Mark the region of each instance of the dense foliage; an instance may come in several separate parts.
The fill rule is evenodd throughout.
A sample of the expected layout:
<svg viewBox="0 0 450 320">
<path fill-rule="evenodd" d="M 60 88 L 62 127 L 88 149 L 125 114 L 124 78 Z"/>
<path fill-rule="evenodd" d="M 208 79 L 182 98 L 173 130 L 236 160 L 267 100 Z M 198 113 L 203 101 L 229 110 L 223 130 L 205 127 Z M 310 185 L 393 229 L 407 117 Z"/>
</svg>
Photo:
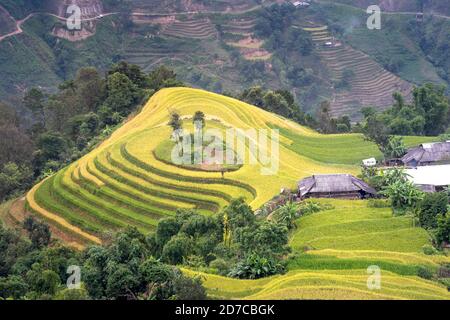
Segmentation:
<svg viewBox="0 0 450 320">
<path fill-rule="evenodd" d="M 282 257 L 289 252 L 288 245 L 288 230 L 284 224 L 258 220 L 249 206 L 240 198 L 233 201 L 217 215 L 213 217 L 208 217 L 198 214 L 191 210 L 179 210 L 175 217 L 165 219 L 160 222 L 154 235 L 149 236 L 152 254 L 168 264 L 183 264 L 191 267 L 207 269 L 226 275 L 252 278 L 256 278 L 284 271 Z M 255 266 L 260 264 L 264 264 L 263 269 Z"/>
<path fill-rule="evenodd" d="M 49 94 L 37 88 L 30 89 L 24 95 L 23 104 L 33 115 L 33 122 L 28 129 L 21 125 L 16 114 L 7 106 L 0 104 L 0 110 L 4 116 L 0 121 L 0 133 L 5 137 L 1 140 L 0 165 L 0 201 L 24 191 L 37 179 L 47 176 L 91 150 L 99 142 L 109 135 L 128 115 L 137 110 L 141 103 L 161 88 L 181 85 L 172 71 L 163 66 L 157 68 L 148 74 L 144 74 L 139 67 L 123 62 L 119 62 L 111 67 L 104 78 L 94 67 L 81 68 L 74 79 L 66 81 L 60 85 L 57 93 Z"/>
<path fill-rule="evenodd" d="M 69 300 L 102 299 L 206 299 L 206 294 L 199 278 L 190 278 L 183 276 L 179 269 L 165 264 L 153 258 L 150 254 L 150 247 L 144 235 L 132 228 L 128 228 L 116 234 L 110 243 L 103 246 L 93 246 L 80 253 L 66 247 L 54 241 L 50 242 L 50 234 L 48 226 L 29 217 L 24 223 L 24 227 L 28 232 L 28 237 L 24 238 L 17 232 L 0 226 L 0 250 L 2 254 L 0 258 L 0 299 L 46 299 Z M 80 266 L 80 287 L 69 288 L 68 284 L 74 284 L 71 275 L 70 266 Z"/>
<path fill-rule="evenodd" d="M 377 113 L 373 108 L 366 108 L 363 112 L 365 120 L 363 127 L 363 132 L 373 140 L 372 136 L 376 136 L 379 141 L 375 141 L 380 145 L 385 144 L 387 135 L 421 135 L 434 136 L 442 133 L 446 131 L 450 123 L 450 104 L 449 99 L 445 94 L 445 88 L 431 84 L 426 85 L 413 89 L 413 102 L 410 104 L 406 103 L 403 97 L 399 94 L 394 94 L 394 105 L 389 109 L 382 113 Z"/>
<path fill-rule="evenodd" d="M 259 86 L 255 86 L 244 90 L 236 97 L 240 100 L 256 106 L 268 111 L 281 115 L 302 124 L 310 126 L 315 126 L 315 121 L 311 116 L 302 112 L 300 106 L 296 104 L 293 96 L 288 90 L 266 90 Z"/>
</svg>

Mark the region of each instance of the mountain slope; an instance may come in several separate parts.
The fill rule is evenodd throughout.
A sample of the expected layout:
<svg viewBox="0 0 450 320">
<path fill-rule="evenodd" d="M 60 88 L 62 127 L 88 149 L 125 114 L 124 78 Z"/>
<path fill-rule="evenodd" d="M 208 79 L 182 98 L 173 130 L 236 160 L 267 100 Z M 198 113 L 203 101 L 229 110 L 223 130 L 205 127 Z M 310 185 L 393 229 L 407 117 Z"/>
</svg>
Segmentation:
<svg viewBox="0 0 450 320">
<path fill-rule="evenodd" d="M 153 96 L 140 114 L 125 124 L 95 150 L 33 188 L 27 197 L 29 208 L 69 232 L 78 236 L 81 242 L 99 242 L 106 231 L 119 229 L 132 224 L 146 233 L 154 229 L 159 219 L 174 214 L 176 208 L 195 208 L 205 215 L 217 212 L 233 198 L 243 196 L 256 209 L 274 196 L 284 187 L 295 188 L 297 180 L 315 173 L 335 173 L 340 172 L 357 173 L 359 161 L 363 158 L 379 154 L 375 146 L 367 142 L 359 135 L 322 135 L 278 116 L 234 99 L 196 89 L 180 88 L 162 89 Z M 170 112 L 176 110 L 184 119 L 184 128 L 192 128 L 191 116 L 199 110 L 205 113 L 207 121 L 206 127 L 224 132 L 229 127 L 245 130 L 278 128 L 280 132 L 279 171 L 274 175 L 261 175 L 261 162 L 254 165 L 246 163 L 236 170 L 228 172 L 222 177 L 220 172 L 213 172 L 175 165 L 170 160 L 170 141 L 171 129 L 167 124 Z M 428 139 L 411 137 L 406 140 L 410 145 Z M 88 233 L 96 238 L 86 237 Z M 246 151 L 250 148 L 247 142 Z"/>
</svg>

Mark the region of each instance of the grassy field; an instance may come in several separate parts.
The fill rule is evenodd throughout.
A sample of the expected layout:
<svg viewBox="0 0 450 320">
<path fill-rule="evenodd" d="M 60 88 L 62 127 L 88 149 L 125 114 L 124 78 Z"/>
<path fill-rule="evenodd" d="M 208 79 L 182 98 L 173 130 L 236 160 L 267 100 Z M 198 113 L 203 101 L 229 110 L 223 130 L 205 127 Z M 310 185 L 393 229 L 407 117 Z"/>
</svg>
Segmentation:
<svg viewBox="0 0 450 320">
<path fill-rule="evenodd" d="M 335 208 L 299 218 L 297 222 L 297 228 L 291 235 L 291 246 L 295 254 L 289 261 L 287 274 L 258 280 L 239 280 L 200 273 L 210 295 L 216 298 L 233 299 L 450 299 L 450 295 L 445 287 L 433 282 L 417 277 L 418 271 L 422 266 L 435 271 L 441 263 L 450 262 L 450 258 L 445 256 L 427 256 L 422 253 L 422 246 L 431 243 L 426 230 L 412 226 L 410 219 L 405 217 L 393 217 L 389 208 L 369 208 L 366 201 L 328 200 L 319 200 L 330 204 Z M 367 286 L 368 274 L 366 269 L 370 266 L 378 266 L 381 270 L 381 289 L 371 290 Z M 190 270 L 184 270 L 190 275 L 199 274 Z"/>
</svg>

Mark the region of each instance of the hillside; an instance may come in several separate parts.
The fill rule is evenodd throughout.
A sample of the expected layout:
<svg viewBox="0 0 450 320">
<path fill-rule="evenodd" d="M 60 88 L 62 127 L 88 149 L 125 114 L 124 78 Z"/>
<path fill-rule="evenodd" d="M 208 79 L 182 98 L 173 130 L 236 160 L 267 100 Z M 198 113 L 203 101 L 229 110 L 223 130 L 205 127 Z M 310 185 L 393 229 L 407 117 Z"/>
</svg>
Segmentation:
<svg viewBox="0 0 450 320">
<path fill-rule="evenodd" d="M 333 116 L 349 115 L 355 122 L 361 118 L 360 107 L 371 105 L 383 110 L 392 103 L 392 93 L 397 90 L 409 97 L 412 86 L 430 82 L 448 84 L 450 61 L 442 52 L 447 46 L 447 26 L 448 20 L 426 13 L 423 23 L 417 22 L 415 15 L 404 11 L 413 9 L 405 5 L 387 1 L 382 3 L 392 10 L 382 20 L 387 27 L 379 32 L 372 32 L 365 28 L 366 14 L 363 1 L 359 3 L 360 7 L 329 1 L 317 1 L 308 9 L 292 9 L 293 17 L 284 33 L 297 28 L 309 29 L 315 47 L 309 55 L 304 55 L 295 50 L 285 51 L 286 42 L 272 48 L 273 40 L 258 36 L 257 24 L 266 15 L 268 6 L 276 1 L 263 2 L 238 0 L 232 1 L 132 1 L 131 6 L 124 9 L 112 7 L 107 2 L 98 0 L 80 0 L 75 3 L 82 5 L 83 30 L 69 33 L 64 26 L 65 1 L 48 0 L 37 5 L 31 1 L 18 2 L 7 0 L 0 0 L 0 20 L 4 26 L 0 34 L 10 32 L 19 21 L 23 30 L 0 41 L 0 71 L 14 81 L 0 80 L 0 99 L 20 107 L 20 98 L 25 89 L 38 85 L 52 92 L 59 81 L 72 78 L 79 67 L 93 65 L 105 70 L 113 63 L 122 59 L 140 65 L 146 72 L 163 63 L 174 69 L 182 80 L 191 85 L 214 92 L 237 92 L 248 86 L 261 85 L 270 88 L 284 88 L 292 91 L 303 110 L 313 113 L 324 99 L 331 100 Z M 342 44 L 331 48 L 324 46 L 325 40 Z M 373 42 L 383 44 L 374 47 Z"/>
<path fill-rule="evenodd" d="M 448 1 L 442 0 L 417 1 L 405 0 L 382 0 L 377 3 L 383 11 L 394 12 L 408 12 L 412 13 L 421 12 L 448 15 L 450 14 L 450 5 Z M 359 7 L 365 9 L 369 6 L 373 4 L 373 1 L 367 0 L 333 0 L 331 1 L 323 1 L 326 2 L 332 2 L 346 4 Z"/>
<path fill-rule="evenodd" d="M 297 256 L 289 262 L 289 270 L 287 274 L 256 280 L 239 280 L 185 270 L 186 274 L 192 275 L 199 274 L 206 279 L 204 283 L 210 295 L 215 298 L 224 299 L 381 299 L 450 299 L 450 295 L 444 286 L 416 277 L 419 266 L 426 266 L 433 269 L 438 268 L 440 263 L 449 262 L 449 258 L 444 256 L 426 256 L 421 251 L 422 246 L 430 242 L 429 237 L 425 230 L 412 226 L 410 218 L 404 217 L 393 217 L 389 208 L 369 208 L 366 201 L 320 200 L 334 206 L 332 209 L 302 217 L 297 222 L 298 227 L 291 236 L 291 245 Z M 381 270 L 381 290 L 368 290 L 367 283 L 369 275 L 366 269 L 370 266 L 378 266 Z"/>
<path fill-rule="evenodd" d="M 27 200 L 29 208 L 62 229 L 77 237 L 80 243 L 99 242 L 107 231 L 120 229 L 129 224 L 134 225 L 144 232 L 154 230 L 158 220 L 173 214 L 176 208 L 196 208 L 206 215 L 216 212 L 234 198 L 242 195 L 255 210 L 274 196 L 284 187 L 295 188 L 298 179 L 316 173 L 328 173 L 345 172 L 357 174 L 360 160 L 372 156 L 380 156 L 375 146 L 367 142 L 359 135 L 321 135 L 283 118 L 231 98 L 195 89 L 174 88 L 161 90 L 151 98 L 141 113 L 118 129 L 112 136 L 92 152 L 36 186 L 28 193 Z M 275 175 L 261 175 L 261 162 L 256 165 L 245 164 L 234 171 L 227 172 L 222 179 L 220 172 L 209 172 L 174 165 L 164 153 L 170 140 L 171 129 L 167 124 L 169 113 L 175 109 L 185 119 L 186 128 L 192 127 L 190 118 L 198 109 L 205 113 L 208 127 L 223 131 L 230 126 L 244 130 L 276 128 L 280 130 L 279 172 Z M 405 141 L 410 145 L 430 139 L 409 137 Z"/>
</svg>

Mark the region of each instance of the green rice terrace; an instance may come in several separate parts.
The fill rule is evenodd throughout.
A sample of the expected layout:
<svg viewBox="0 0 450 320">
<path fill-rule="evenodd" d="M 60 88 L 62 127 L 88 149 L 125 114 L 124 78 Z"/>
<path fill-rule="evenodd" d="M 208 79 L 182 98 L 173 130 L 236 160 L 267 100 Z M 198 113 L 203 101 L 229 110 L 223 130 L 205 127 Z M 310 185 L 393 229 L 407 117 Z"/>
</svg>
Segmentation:
<svg viewBox="0 0 450 320">
<path fill-rule="evenodd" d="M 369 208 L 366 201 L 352 200 L 319 200 L 334 207 L 331 209 L 298 218 L 297 225 L 291 236 L 291 246 L 295 254 L 289 263 L 289 273 L 256 280 L 240 280 L 186 270 L 189 275 L 199 274 L 204 277 L 209 296 L 220 299 L 450 299 L 450 295 L 446 288 L 433 282 L 416 277 L 418 268 L 425 266 L 432 269 L 438 269 L 440 263 L 448 262 L 450 258 L 443 256 L 427 256 L 422 253 L 422 246 L 429 243 L 429 236 L 425 230 L 413 226 L 409 217 L 393 217 L 390 208 Z M 381 270 L 381 288 L 377 290 L 368 290 L 367 283 L 369 266 L 378 266 Z"/>
<path fill-rule="evenodd" d="M 159 220 L 174 215 L 177 208 L 195 208 L 200 214 L 211 215 L 230 203 L 233 198 L 244 197 L 254 210 L 259 208 L 285 187 L 294 189 L 298 180 L 316 173 L 345 173 L 358 174 L 360 159 L 379 155 L 376 147 L 358 135 L 322 135 L 279 116 L 231 98 L 196 89 L 180 88 L 168 88 L 155 94 L 140 113 L 125 123 L 93 151 L 35 186 L 26 196 L 27 208 L 72 240 L 67 243 L 79 248 L 101 242 L 108 237 L 108 233 L 132 225 L 147 234 L 155 229 Z M 425 256 L 421 248 L 431 242 L 426 231 L 413 225 L 409 217 L 393 217 L 389 208 L 372 208 L 364 201 L 321 200 L 330 204 L 330 209 L 302 217 L 297 222 L 298 228 L 292 232 L 290 242 L 294 255 L 290 260 L 288 274 L 257 280 L 241 280 L 205 274 L 205 285 L 210 296 L 220 298 L 245 299 L 296 299 L 300 298 L 323 299 L 355 298 L 370 299 L 450 299 L 450 295 L 443 285 L 416 277 L 419 266 L 437 269 L 440 263 L 449 262 L 446 256 Z M 280 129 L 279 171 L 277 175 L 261 175 L 262 163 L 248 164 L 223 169 L 200 168 L 172 164 L 168 156 L 172 130 L 168 125 L 170 113 L 175 110 L 182 117 L 185 129 L 192 125 L 192 115 L 199 110 L 205 114 L 206 127 L 222 131 L 232 127 L 243 129 Z M 372 291 L 366 289 L 367 267 L 374 264 L 382 268 L 382 290 Z M 406 141 L 409 146 L 432 139 L 428 138 L 407 137 Z M 188 274 L 199 273 L 191 270 L 184 270 Z"/>
</svg>

